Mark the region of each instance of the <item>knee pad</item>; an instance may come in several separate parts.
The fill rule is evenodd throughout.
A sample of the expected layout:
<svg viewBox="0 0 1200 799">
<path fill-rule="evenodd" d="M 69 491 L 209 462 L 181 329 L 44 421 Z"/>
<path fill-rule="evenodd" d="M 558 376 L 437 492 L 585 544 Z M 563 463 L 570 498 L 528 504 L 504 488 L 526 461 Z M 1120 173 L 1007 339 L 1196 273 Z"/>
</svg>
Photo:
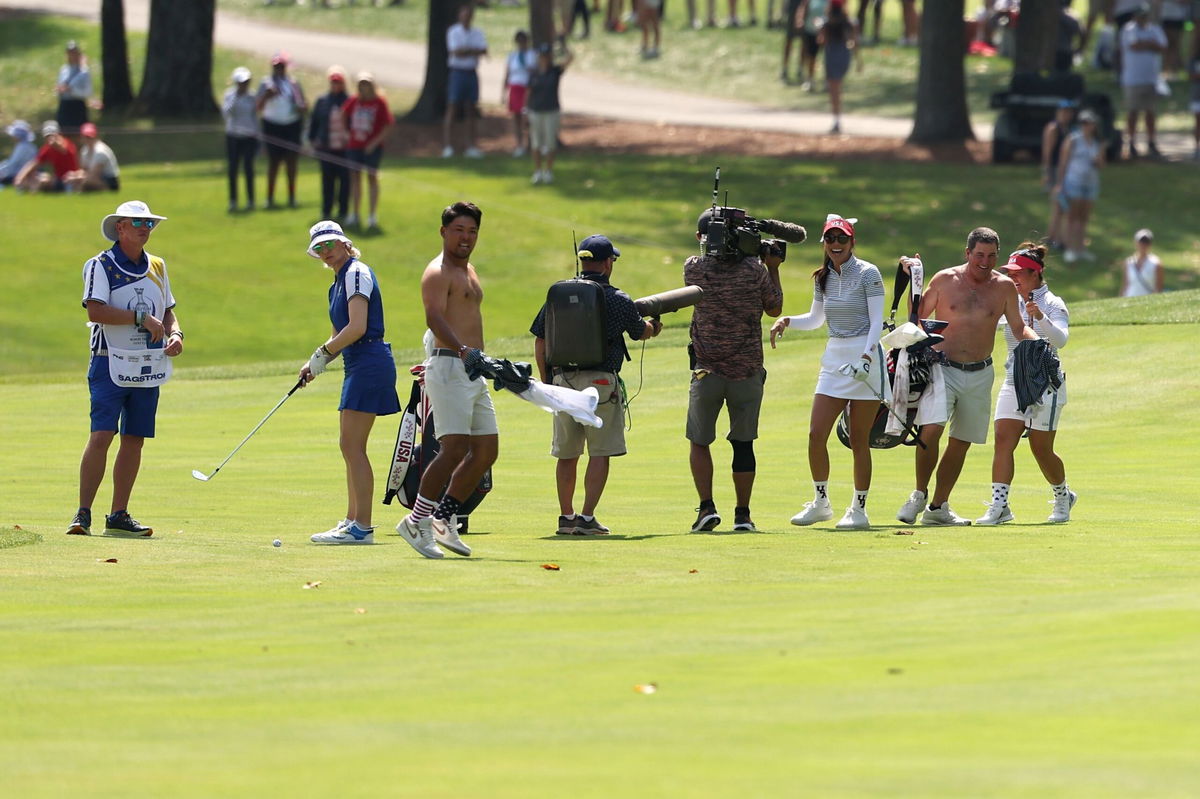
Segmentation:
<svg viewBox="0 0 1200 799">
<path fill-rule="evenodd" d="M 732 460 L 732 470 L 734 473 L 745 472 L 752 472 L 756 471 L 756 460 L 753 447 L 753 441 L 742 441 L 730 440 L 733 451 Z"/>
</svg>

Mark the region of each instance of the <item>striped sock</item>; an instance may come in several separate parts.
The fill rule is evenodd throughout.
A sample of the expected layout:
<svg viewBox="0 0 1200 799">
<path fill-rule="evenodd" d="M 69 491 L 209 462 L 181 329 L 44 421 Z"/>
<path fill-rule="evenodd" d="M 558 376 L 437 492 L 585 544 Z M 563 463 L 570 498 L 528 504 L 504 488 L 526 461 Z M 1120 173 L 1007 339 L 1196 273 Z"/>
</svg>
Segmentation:
<svg viewBox="0 0 1200 799">
<path fill-rule="evenodd" d="M 432 515 L 437 506 L 436 503 L 418 494 L 412 510 L 411 517 L 414 522 L 418 522 Z"/>
</svg>

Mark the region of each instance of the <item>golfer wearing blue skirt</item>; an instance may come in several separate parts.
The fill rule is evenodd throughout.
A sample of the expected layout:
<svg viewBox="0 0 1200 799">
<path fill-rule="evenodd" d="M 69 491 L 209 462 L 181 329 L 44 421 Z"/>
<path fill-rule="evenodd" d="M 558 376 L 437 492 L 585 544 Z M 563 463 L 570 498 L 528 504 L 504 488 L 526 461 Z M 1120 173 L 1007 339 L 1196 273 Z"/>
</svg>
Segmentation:
<svg viewBox="0 0 1200 799">
<path fill-rule="evenodd" d="M 396 370 L 390 347 L 384 340 L 384 318 L 381 294 L 373 270 L 359 260 L 360 254 L 338 224 L 331 221 L 321 221 L 311 227 L 308 254 L 320 260 L 336 274 L 329 292 L 329 312 L 333 335 L 317 349 L 300 371 L 300 377 L 306 384 L 322 372 L 335 357 L 342 354 L 345 373 L 340 403 L 340 446 L 346 465 L 348 500 L 346 516 L 330 530 L 312 536 L 312 542 L 322 544 L 373 544 L 371 517 L 374 488 L 373 473 L 367 453 L 367 443 L 376 416 L 394 414 L 401 409 L 395 388 Z"/>
</svg>

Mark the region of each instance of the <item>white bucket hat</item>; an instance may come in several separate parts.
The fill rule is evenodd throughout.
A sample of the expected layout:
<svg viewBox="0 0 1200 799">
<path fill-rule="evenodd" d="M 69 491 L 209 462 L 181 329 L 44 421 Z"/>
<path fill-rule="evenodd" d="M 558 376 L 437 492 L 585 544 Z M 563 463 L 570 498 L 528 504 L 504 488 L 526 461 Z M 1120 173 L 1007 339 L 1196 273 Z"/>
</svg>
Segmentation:
<svg viewBox="0 0 1200 799">
<path fill-rule="evenodd" d="M 310 229 L 310 243 L 306 251 L 311 257 L 320 260 L 320 256 L 312 249 L 316 244 L 331 240 L 339 240 L 349 246 L 353 246 L 352 241 L 345 235 L 341 226 L 332 220 L 323 220 L 313 225 Z"/>
<path fill-rule="evenodd" d="M 114 212 L 104 217 L 101 224 L 101 231 L 103 236 L 110 241 L 117 241 L 116 223 L 121 219 L 152 219 L 160 221 L 166 220 L 168 218 L 152 213 L 146 203 L 136 200 L 121 203 Z"/>
</svg>

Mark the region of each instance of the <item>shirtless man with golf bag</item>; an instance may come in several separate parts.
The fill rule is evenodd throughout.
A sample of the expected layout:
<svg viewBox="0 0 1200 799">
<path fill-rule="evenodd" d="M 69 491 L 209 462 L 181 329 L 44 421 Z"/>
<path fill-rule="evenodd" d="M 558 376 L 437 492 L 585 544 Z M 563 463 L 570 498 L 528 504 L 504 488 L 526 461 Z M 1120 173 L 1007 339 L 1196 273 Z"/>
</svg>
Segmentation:
<svg viewBox="0 0 1200 799">
<path fill-rule="evenodd" d="M 994 270 L 999 248 L 998 233 L 982 226 L 968 234 L 965 263 L 940 271 L 931 279 L 920 301 L 919 315 L 922 319 L 934 317 L 949 323 L 942 333 L 945 340 L 934 347 L 944 355 L 944 361 L 933 365 L 929 385 L 920 398 L 915 423 L 921 427 L 920 439 L 926 446 L 916 448 L 916 486 L 907 502 L 898 510 L 897 519 L 911 525 L 920 512 L 922 525 L 970 525 L 970 520 L 958 516 L 950 509 L 948 501 L 972 443 L 985 444 L 990 423 L 991 393 L 994 377 L 991 354 L 994 348 L 998 319 L 1005 317 L 1016 339 L 1033 337 L 1021 317 L 1017 291 L 1012 279 Z M 944 453 L 939 452 L 939 441 L 948 424 L 950 436 Z M 930 497 L 929 484 L 936 468 L 936 486 Z M 915 259 L 904 258 L 902 262 L 907 270 Z"/>
</svg>

